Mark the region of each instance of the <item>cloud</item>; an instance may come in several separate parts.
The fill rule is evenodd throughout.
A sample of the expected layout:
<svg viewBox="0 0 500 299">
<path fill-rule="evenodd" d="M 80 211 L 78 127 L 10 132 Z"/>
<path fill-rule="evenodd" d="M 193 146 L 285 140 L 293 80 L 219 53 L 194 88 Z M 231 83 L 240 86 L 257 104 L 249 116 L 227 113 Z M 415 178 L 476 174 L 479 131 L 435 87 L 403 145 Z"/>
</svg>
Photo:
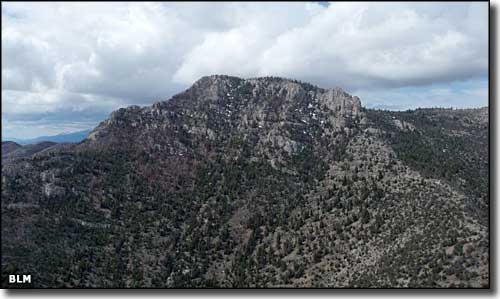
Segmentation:
<svg viewBox="0 0 500 299">
<path fill-rule="evenodd" d="M 488 83 L 483 80 L 469 80 L 471 81 L 435 84 L 424 86 L 408 87 L 380 90 L 363 90 L 358 92 L 357 95 L 364 99 L 364 105 L 370 108 L 393 110 L 402 110 L 429 107 L 447 107 L 460 108 L 483 107 L 488 105 Z"/>
<path fill-rule="evenodd" d="M 201 76 L 218 73 L 247 77 L 274 75 L 300 79 L 325 87 L 341 86 L 351 92 L 376 95 L 376 91 L 387 92 L 391 89 L 482 79 L 486 81 L 488 69 L 488 4 L 468 2 L 452 3 L 331 3 L 327 5 L 316 3 L 132 3 L 26 3 L 4 2 L 2 8 L 2 123 L 46 115 L 57 115 L 59 119 L 72 111 L 90 111 L 100 116 L 126 104 L 148 104 L 156 100 L 165 99 L 187 87 Z"/>
<path fill-rule="evenodd" d="M 471 34 L 476 27 L 463 27 L 461 23 L 469 23 L 470 18 L 480 20 L 482 16 L 480 10 L 474 16 L 470 16 L 468 6 L 464 5 L 460 10 L 447 10 L 448 6 L 442 7 L 432 4 L 436 12 L 424 4 L 403 5 L 399 4 L 361 3 L 342 3 L 338 5 L 332 5 L 308 25 L 281 35 L 275 44 L 264 53 L 261 73 L 277 73 L 283 75 L 297 73 L 306 78 L 324 85 L 337 84 L 348 89 L 412 86 L 466 79 L 487 74 L 487 22 L 483 21 L 483 29 L 479 35 Z"/>
</svg>

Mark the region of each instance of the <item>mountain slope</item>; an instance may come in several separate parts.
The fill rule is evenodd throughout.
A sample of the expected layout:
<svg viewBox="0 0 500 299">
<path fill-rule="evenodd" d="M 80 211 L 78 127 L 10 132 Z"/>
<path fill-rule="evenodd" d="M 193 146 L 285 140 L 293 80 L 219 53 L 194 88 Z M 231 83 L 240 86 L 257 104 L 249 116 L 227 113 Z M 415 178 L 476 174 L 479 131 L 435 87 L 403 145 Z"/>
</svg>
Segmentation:
<svg viewBox="0 0 500 299">
<path fill-rule="evenodd" d="M 469 213 L 477 214 L 476 218 L 482 221 L 484 225 L 488 225 L 488 189 L 489 179 L 488 172 L 489 166 L 488 147 L 488 108 L 478 109 L 421 109 L 414 111 L 398 112 L 368 111 L 369 118 L 373 120 L 374 124 L 384 129 L 384 138 L 398 154 L 399 158 L 407 164 L 421 173 L 425 176 L 443 180 L 465 193 L 467 197 L 467 209 Z"/>
<path fill-rule="evenodd" d="M 484 219 L 488 209 L 487 192 L 482 181 L 466 180 L 461 187 L 453 183 L 455 177 L 463 177 L 470 172 L 485 174 L 488 159 L 485 151 L 472 152 L 470 147 L 455 147 L 454 158 L 467 153 L 471 159 L 464 159 L 464 172 L 451 172 L 450 176 L 435 173 L 430 167 L 426 156 L 410 156 L 404 140 L 412 139 L 425 150 L 434 150 L 435 146 L 429 143 L 425 132 L 432 131 L 431 141 L 454 142 L 456 137 L 444 138 L 456 125 L 433 131 L 425 124 L 400 114 L 362 109 L 360 100 L 339 89 L 328 90 L 297 81 L 278 78 L 243 79 L 225 76 L 209 76 L 198 80 L 192 87 L 169 100 L 146 107 L 131 107 L 119 109 L 92 131 L 82 143 L 26 158 L 2 161 L 2 258 L 4 287 L 7 273 L 33 273 L 33 285 L 39 287 L 447 287 L 483 287 L 489 284 L 488 228 Z M 473 125 L 459 127 L 466 134 L 485 133 L 484 120 L 468 116 Z M 432 119 L 438 111 L 418 111 L 419 117 Z M 408 137 L 405 130 L 422 134 Z M 450 124 L 458 123 L 451 117 Z"/>
<path fill-rule="evenodd" d="M 2 155 L 6 155 L 13 151 L 17 150 L 18 148 L 22 147 L 22 146 L 15 142 L 11 141 L 5 141 L 7 142 L 2 142 Z"/>
<path fill-rule="evenodd" d="M 33 155 L 56 145 L 56 143 L 52 142 L 42 142 L 34 144 L 30 144 L 22 146 L 16 143 L 15 143 L 7 141 L 8 142 L 2 142 L 2 160 L 29 157 L 33 156 Z M 6 149 L 4 152 L 4 145 Z"/>
</svg>

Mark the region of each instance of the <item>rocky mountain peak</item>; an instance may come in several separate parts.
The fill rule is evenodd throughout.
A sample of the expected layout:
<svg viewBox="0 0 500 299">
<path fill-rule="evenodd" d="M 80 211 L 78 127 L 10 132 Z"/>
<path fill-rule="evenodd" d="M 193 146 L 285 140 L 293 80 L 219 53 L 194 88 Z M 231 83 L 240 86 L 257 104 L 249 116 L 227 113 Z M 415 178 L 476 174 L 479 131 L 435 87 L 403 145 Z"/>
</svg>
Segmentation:
<svg viewBox="0 0 500 299">
<path fill-rule="evenodd" d="M 233 76 L 221 75 L 213 75 L 203 77 L 196 81 L 188 91 L 197 91 L 213 97 L 220 97 L 228 96 L 234 99 L 230 94 L 240 89 L 251 90 L 254 96 L 263 91 L 265 95 L 269 96 L 276 95 L 285 95 L 286 99 L 292 101 L 298 97 L 303 97 L 307 95 L 316 95 L 333 110 L 338 109 L 345 110 L 349 109 L 357 113 L 361 110 L 361 102 L 359 98 L 351 96 L 341 88 L 326 89 L 315 86 L 311 84 L 292 79 L 277 77 L 261 77 L 246 79 Z"/>
<path fill-rule="evenodd" d="M 128 128 L 142 133 L 157 128 L 170 128 L 181 127 L 187 131 L 204 131 L 239 130 L 255 125 L 264 128 L 272 128 L 278 122 L 295 123 L 299 122 L 306 126 L 317 124 L 323 126 L 328 123 L 337 131 L 349 131 L 352 124 L 363 122 L 364 117 L 361 111 L 361 102 L 358 97 L 352 96 L 340 88 L 325 89 L 306 83 L 290 79 L 275 77 L 265 77 L 246 79 L 223 75 L 212 75 L 200 78 L 190 88 L 166 101 L 158 102 L 148 107 L 131 106 L 119 109 L 112 113 L 110 117 L 89 134 L 88 140 L 97 140 L 98 136 L 107 137 L 110 132 L 121 133 Z M 123 136 L 131 136 L 129 132 Z"/>
</svg>

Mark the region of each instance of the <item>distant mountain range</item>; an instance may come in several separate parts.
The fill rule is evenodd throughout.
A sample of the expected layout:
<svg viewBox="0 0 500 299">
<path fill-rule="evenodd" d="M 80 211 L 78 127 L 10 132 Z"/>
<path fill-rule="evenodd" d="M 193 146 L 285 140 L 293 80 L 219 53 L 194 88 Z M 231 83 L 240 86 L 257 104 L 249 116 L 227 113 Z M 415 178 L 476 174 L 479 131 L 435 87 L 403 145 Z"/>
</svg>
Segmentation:
<svg viewBox="0 0 500 299">
<path fill-rule="evenodd" d="M 6 137 L 1 141 L 12 141 L 17 143 L 21 145 L 33 144 L 41 142 L 47 142 L 66 143 L 68 142 L 73 143 L 77 143 L 81 141 L 86 138 L 91 129 L 84 130 L 70 133 L 64 133 L 56 135 L 50 136 L 43 136 L 31 139 L 22 139 Z"/>
</svg>

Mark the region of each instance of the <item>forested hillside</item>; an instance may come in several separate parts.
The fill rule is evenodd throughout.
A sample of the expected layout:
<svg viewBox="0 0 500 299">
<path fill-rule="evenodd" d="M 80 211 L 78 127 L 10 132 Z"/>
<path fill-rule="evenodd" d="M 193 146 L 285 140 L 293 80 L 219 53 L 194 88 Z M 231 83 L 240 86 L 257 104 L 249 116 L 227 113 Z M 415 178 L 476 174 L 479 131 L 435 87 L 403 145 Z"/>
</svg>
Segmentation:
<svg viewBox="0 0 500 299">
<path fill-rule="evenodd" d="M 133 106 L 117 110 L 91 132 L 83 142 L 73 146 L 61 146 L 27 155 L 2 159 L 2 247 L 3 287 L 9 287 L 6 275 L 32 273 L 32 287 L 378 287 L 489 287 L 488 108 L 464 110 L 428 109 L 400 112 L 363 109 L 359 100 L 340 89 L 324 89 L 299 81 L 272 77 L 247 79 L 225 76 L 209 76 L 198 80 L 192 87 L 166 101 L 147 107 Z"/>
</svg>

